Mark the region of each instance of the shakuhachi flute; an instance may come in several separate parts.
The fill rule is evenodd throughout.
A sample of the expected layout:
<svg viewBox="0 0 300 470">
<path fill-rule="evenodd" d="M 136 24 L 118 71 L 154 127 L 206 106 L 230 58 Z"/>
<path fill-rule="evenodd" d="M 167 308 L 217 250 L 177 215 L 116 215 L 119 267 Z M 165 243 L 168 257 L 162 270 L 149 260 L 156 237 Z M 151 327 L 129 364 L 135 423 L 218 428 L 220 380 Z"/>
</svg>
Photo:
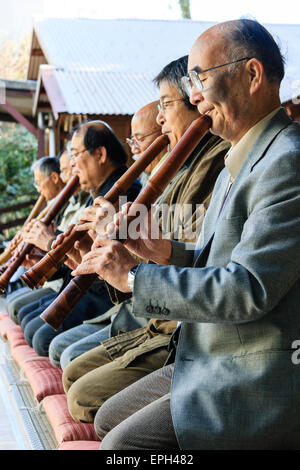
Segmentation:
<svg viewBox="0 0 300 470">
<path fill-rule="evenodd" d="M 0 268 L 0 276 L 7 269 L 11 262 L 15 260 L 14 253 L 14 252 L 19 244 L 23 241 L 22 236 L 22 231 L 21 231 L 18 239 L 14 244 L 14 238 L 12 241 L 13 244 L 11 245 L 7 248 L 7 252 L 10 251 L 10 256 L 5 264 L 3 264 Z M 50 210 L 56 201 L 55 197 L 38 215 L 35 220 L 41 220 Z M 24 224 L 23 228 L 24 228 L 26 223 L 27 223 L 34 219 L 29 220 L 29 217 Z M 45 201 L 43 197 L 41 195 L 40 198 L 42 198 L 44 202 Z M 5 251 L 3 254 L 4 255 Z"/>
<path fill-rule="evenodd" d="M 63 189 L 59 194 L 55 202 L 45 216 L 41 220 L 44 224 L 49 225 L 64 206 L 77 189 L 79 185 L 79 179 L 77 175 L 71 177 L 71 178 Z M 20 251 L 14 258 L 0 277 L 0 291 L 5 292 L 11 278 L 16 271 L 25 259 L 26 255 L 34 248 L 34 244 L 23 243 Z"/>
<path fill-rule="evenodd" d="M 198 144 L 208 131 L 211 125 L 211 119 L 208 115 L 203 115 L 192 123 L 161 166 L 157 171 L 150 179 L 142 192 L 138 196 L 130 208 L 127 219 L 127 227 L 130 222 L 136 218 L 136 212 L 139 212 L 138 208 L 142 203 L 149 210 L 170 182 Z M 87 292 L 94 281 L 98 278 L 97 274 L 75 276 L 66 287 L 54 301 L 44 311 L 40 316 L 43 320 L 49 324 L 53 329 L 57 330 L 68 315 L 79 301 Z"/>
<path fill-rule="evenodd" d="M 76 231 L 75 226 L 67 228 L 73 230 L 63 240 L 61 244 L 48 252 L 39 262 L 32 267 L 21 277 L 22 281 L 28 285 L 31 289 L 40 287 L 56 272 L 66 259 L 66 253 L 73 247 L 75 242 L 81 239 L 88 231 Z M 169 138 L 165 135 L 159 135 L 148 148 L 127 170 L 115 183 L 111 189 L 104 197 L 112 203 L 117 203 L 119 196 L 124 194 L 145 169 L 169 143 Z"/>
<path fill-rule="evenodd" d="M 0 265 L 7 262 L 11 257 L 13 252 L 20 242 L 21 240 L 21 235 L 16 241 L 14 236 L 14 238 L 13 238 L 8 246 L 0 256 Z M 32 209 L 30 213 L 26 219 L 23 225 L 23 228 L 29 222 L 34 219 L 38 216 L 45 202 L 45 201 L 44 197 L 40 195 Z"/>
</svg>

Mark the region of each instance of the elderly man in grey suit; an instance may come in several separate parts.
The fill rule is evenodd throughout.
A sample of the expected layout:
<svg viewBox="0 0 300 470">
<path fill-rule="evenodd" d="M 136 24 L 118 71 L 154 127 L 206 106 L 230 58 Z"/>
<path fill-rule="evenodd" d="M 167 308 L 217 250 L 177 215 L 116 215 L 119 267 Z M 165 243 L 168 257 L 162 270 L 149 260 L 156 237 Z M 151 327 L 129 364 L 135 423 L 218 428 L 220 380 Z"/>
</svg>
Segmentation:
<svg viewBox="0 0 300 470">
<path fill-rule="evenodd" d="M 133 309 L 136 314 L 146 316 L 147 304 L 159 302 L 161 309 L 157 317 L 181 322 L 173 339 L 176 349 L 175 362 L 167 365 L 112 397 L 101 408 L 95 418 L 95 427 L 102 440 L 101 449 L 263 449 L 300 448 L 300 366 L 292 362 L 293 342 L 300 338 L 300 126 L 291 120 L 280 106 L 279 89 L 284 73 L 283 60 L 278 47 L 266 29 L 255 21 L 242 19 L 215 25 L 202 34 L 193 45 L 189 57 L 189 76 L 186 82 L 190 87 L 190 99 L 202 114 L 208 113 L 212 120 L 211 131 L 232 143 L 224 168 L 218 179 L 198 243 L 193 247 L 163 239 L 127 240 L 125 247 L 116 241 L 100 238 L 75 274 L 93 271 L 121 290 L 128 291 L 128 276 L 133 284 Z M 128 250 L 152 260 L 157 264 L 136 264 Z"/>
</svg>

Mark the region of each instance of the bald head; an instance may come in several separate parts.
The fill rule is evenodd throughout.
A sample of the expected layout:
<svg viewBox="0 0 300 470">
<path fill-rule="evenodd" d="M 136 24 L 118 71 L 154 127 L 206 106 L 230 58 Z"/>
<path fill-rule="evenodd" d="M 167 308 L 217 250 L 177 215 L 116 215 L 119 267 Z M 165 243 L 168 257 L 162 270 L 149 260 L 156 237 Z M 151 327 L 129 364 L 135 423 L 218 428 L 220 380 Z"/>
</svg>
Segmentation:
<svg viewBox="0 0 300 470">
<path fill-rule="evenodd" d="M 159 101 L 154 101 L 144 106 L 135 113 L 132 119 L 131 124 L 131 137 L 133 138 L 131 146 L 131 152 L 135 155 L 142 154 L 161 133 L 161 125 L 160 127 L 156 120 L 158 113 L 158 107 Z M 149 166 L 145 169 L 145 173 L 151 173 L 152 170 L 164 155 L 165 151 L 157 156 Z"/>
<path fill-rule="evenodd" d="M 245 19 L 240 19 L 236 20 L 228 21 L 213 26 L 207 30 L 198 38 L 193 47 L 201 48 L 210 44 L 210 55 L 214 54 L 214 64 L 209 66 L 219 65 L 224 63 L 236 61 L 244 57 L 258 59 L 262 65 L 267 79 L 270 83 L 279 85 L 283 78 L 284 74 L 284 59 L 278 46 L 274 39 L 267 29 L 255 20 Z M 240 63 L 229 65 L 228 71 L 231 71 L 239 67 Z"/>
<path fill-rule="evenodd" d="M 158 105 L 159 101 L 155 101 L 146 105 L 136 112 L 132 119 L 131 124 L 131 137 L 134 138 L 135 145 L 131 147 L 132 153 L 138 154 L 146 150 L 149 146 L 161 132 L 161 128 L 156 121 L 156 119 L 158 112 Z"/>
<path fill-rule="evenodd" d="M 157 124 L 156 119 L 158 112 L 158 107 L 159 101 L 155 101 L 146 105 L 139 110 L 135 113 L 132 119 L 132 123 L 140 122 L 142 121 L 149 130 L 155 130 L 160 131 L 160 126 Z"/>
</svg>

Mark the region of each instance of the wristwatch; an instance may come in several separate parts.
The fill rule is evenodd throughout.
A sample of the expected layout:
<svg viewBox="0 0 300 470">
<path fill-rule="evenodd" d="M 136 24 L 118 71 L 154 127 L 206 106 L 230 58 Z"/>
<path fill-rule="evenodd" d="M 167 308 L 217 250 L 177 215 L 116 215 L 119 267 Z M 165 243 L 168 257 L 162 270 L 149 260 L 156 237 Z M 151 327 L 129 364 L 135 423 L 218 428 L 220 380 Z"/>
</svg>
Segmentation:
<svg viewBox="0 0 300 470">
<path fill-rule="evenodd" d="M 135 276 L 138 266 L 139 265 L 136 265 L 132 267 L 128 273 L 128 286 L 131 292 L 133 292 L 133 288 Z"/>
</svg>

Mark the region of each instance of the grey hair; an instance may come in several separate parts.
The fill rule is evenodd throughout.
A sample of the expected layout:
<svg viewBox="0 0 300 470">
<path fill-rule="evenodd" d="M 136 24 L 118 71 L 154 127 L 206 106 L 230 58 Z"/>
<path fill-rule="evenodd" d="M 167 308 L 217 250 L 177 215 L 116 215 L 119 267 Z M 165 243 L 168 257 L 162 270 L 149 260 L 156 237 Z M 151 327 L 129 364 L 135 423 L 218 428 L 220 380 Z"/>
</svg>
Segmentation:
<svg viewBox="0 0 300 470">
<path fill-rule="evenodd" d="M 60 167 L 59 158 L 55 157 L 56 156 L 52 157 L 45 156 L 45 157 L 40 158 L 33 163 L 31 167 L 31 169 L 33 172 L 37 169 L 43 174 L 47 175 L 45 176 L 50 176 L 52 172 L 56 172 L 56 173 L 60 174 Z"/>
<path fill-rule="evenodd" d="M 284 68 L 285 60 L 278 45 L 272 36 L 265 27 L 255 20 L 243 18 L 238 20 L 230 22 L 229 29 L 229 34 L 227 34 L 228 42 L 228 46 L 226 50 L 226 57 L 231 61 L 237 60 L 245 57 L 258 59 L 262 64 L 269 83 L 276 83 L 280 84 L 284 76 Z M 234 70 L 242 64 L 241 63 L 231 65 L 227 70 L 229 72 Z M 228 28 L 227 24 L 224 28 Z"/>
<path fill-rule="evenodd" d="M 195 111 L 196 107 L 190 103 L 189 97 L 182 85 L 181 78 L 187 74 L 188 70 L 187 71 L 188 61 L 188 57 L 187 55 L 171 62 L 164 67 L 161 71 L 153 80 L 158 88 L 162 82 L 165 81 L 174 86 L 178 91 L 182 97 L 184 104 L 190 109 Z"/>
</svg>

